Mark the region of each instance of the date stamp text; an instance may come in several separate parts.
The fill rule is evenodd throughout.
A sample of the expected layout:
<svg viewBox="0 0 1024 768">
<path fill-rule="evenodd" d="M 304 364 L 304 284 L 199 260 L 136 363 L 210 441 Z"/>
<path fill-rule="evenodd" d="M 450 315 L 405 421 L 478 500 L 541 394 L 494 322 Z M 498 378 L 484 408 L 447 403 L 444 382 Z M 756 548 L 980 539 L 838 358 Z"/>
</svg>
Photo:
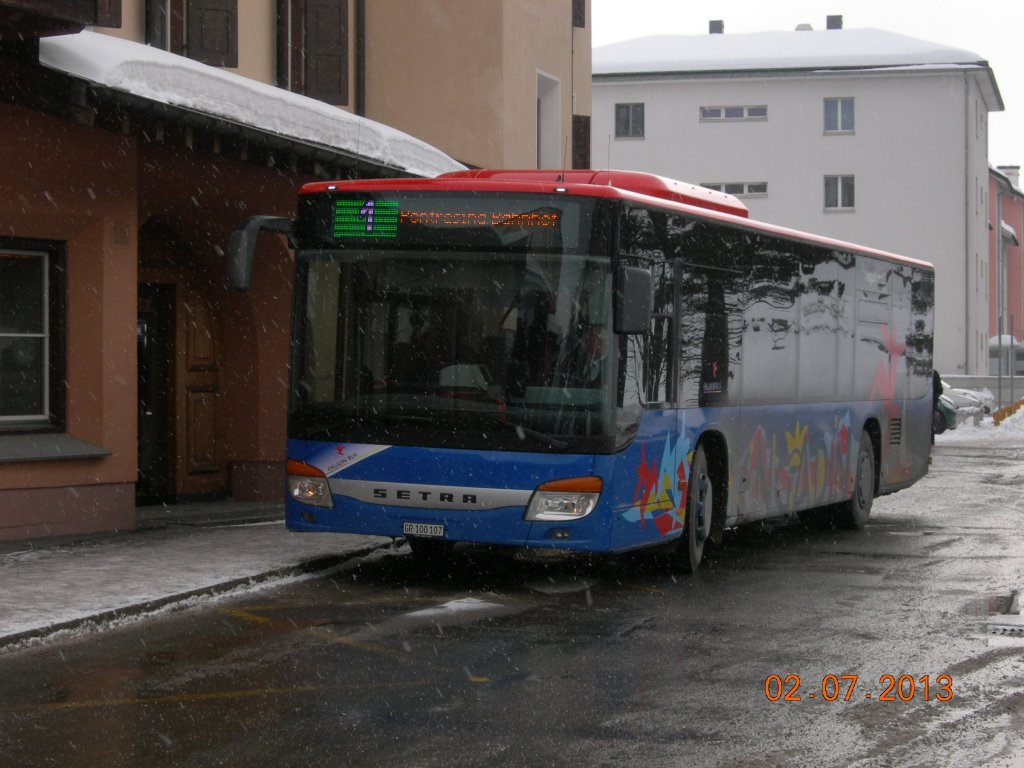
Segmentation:
<svg viewBox="0 0 1024 768">
<path fill-rule="evenodd" d="M 859 675 L 847 674 L 828 674 L 812 681 L 803 680 L 796 674 L 781 675 L 771 674 L 764 679 L 764 695 L 771 702 L 785 701 L 789 702 L 807 699 L 821 699 L 831 702 L 837 701 L 872 700 L 893 702 L 898 701 L 906 702 L 919 698 L 928 701 L 950 701 L 953 697 L 953 678 L 949 675 L 943 674 L 936 676 L 925 675 L 917 677 L 909 674 L 886 674 L 879 676 L 877 688 L 862 685 Z"/>
</svg>

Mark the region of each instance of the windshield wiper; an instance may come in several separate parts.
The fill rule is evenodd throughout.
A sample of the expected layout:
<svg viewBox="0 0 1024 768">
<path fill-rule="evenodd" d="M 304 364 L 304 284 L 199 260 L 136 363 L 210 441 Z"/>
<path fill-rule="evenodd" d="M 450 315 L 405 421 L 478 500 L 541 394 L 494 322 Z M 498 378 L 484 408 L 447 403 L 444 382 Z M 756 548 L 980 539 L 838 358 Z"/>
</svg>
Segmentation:
<svg viewBox="0 0 1024 768">
<path fill-rule="evenodd" d="M 569 442 L 551 436 L 541 432 L 508 420 L 497 414 L 485 413 L 483 415 L 491 421 L 511 429 L 515 431 L 521 440 L 527 437 L 534 439 L 550 447 L 563 452 L 569 446 Z"/>
<path fill-rule="evenodd" d="M 407 421 L 427 423 L 433 424 L 437 422 L 436 416 L 432 416 L 398 412 L 383 412 L 374 414 L 375 418 L 394 421 Z"/>
</svg>

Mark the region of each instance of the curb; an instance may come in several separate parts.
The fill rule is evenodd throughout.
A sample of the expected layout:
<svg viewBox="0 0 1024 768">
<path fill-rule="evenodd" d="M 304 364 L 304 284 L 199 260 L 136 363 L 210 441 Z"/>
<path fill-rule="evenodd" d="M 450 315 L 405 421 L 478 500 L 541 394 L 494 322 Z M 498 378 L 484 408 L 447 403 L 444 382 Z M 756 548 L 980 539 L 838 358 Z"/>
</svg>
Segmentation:
<svg viewBox="0 0 1024 768">
<path fill-rule="evenodd" d="M 81 617 L 0 637 L 0 654 L 46 641 L 61 633 L 86 629 L 93 632 L 102 631 L 104 624 L 141 617 L 191 599 L 221 595 L 243 586 L 253 586 L 276 579 L 298 576 L 325 571 L 340 566 L 380 550 L 394 548 L 394 541 L 366 546 L 342 554 L 322 556 L 250 575 L 216 583 L 204 587 Z"/>
</svg>

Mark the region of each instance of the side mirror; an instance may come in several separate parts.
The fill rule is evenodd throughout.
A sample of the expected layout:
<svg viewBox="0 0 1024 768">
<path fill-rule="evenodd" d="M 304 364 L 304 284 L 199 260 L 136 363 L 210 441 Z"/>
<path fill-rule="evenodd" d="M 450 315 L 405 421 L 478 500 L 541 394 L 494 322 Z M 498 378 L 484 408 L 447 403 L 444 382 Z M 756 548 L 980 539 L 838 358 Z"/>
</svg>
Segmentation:
<svg viewBox="0 0 1024 768">
<path fill-rule="evenodd" d="M 291 236 L 292 221 L 284 217 L 260 215 L 246 218 L 237 225 L 230 235 L 227 254 L 227 279 L 229 288 L 238 291 L 246 291 L 250 286 L 256 243 L 259 235 L 263 230 Z"/>
<path fill-rule="evenodd" d="M 653 307 L 653 280 L 651 272 L 644 268 L 623 266 L 618 269 L 614 293 L 614 332 L 621 334 L 634 334 L 646 332 L 649 328 Z"/>
</svg>

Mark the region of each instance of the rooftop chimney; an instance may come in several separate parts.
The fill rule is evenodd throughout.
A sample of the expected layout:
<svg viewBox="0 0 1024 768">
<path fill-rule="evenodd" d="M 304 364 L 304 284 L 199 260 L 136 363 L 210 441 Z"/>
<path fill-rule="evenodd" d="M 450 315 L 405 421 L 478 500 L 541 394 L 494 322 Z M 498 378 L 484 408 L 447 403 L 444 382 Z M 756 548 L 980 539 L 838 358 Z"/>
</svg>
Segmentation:
<svg viewBox="0 0 1024 768">
<path fill-rule="evenodd" d="M 841 30 L 843 27 L 843 15 L 828 15 L 826 18 L 826 26 L 827 30 Z"/>
<path fill-rule="evenodd" d="M 998 171 L 1007 177 L 1013 187 L 1019 189 L 1020 171 L 1020 166 L 1014 165 L 1002 165 L 997 167 Z"/>
<path fill-rule="evenodd" d="M 709 20 L 709 34 L 724 34 L 724 20 Z"/>
</svg>

